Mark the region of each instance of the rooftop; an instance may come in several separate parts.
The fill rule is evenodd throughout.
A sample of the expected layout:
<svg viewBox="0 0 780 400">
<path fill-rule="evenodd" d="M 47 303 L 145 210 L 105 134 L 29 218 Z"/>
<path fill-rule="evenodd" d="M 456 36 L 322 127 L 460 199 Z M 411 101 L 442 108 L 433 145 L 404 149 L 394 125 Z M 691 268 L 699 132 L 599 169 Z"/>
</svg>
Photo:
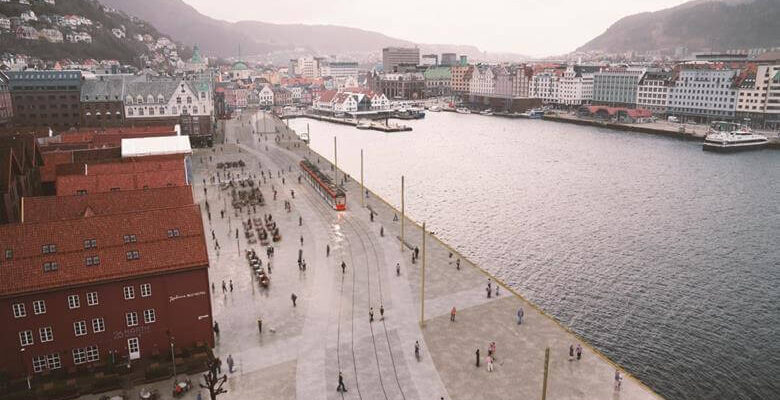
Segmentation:
<svg viewBox="0 0 780 400">
<path fill-rule="evenodd" d="M 162 136 L 160 137 L 128 138 L 122 139 L 121 144 L 123 158 L 130 157 L 157 155 L 180 154 L 192 154 L 189 137 L 185 136 Z"/>
</svg>

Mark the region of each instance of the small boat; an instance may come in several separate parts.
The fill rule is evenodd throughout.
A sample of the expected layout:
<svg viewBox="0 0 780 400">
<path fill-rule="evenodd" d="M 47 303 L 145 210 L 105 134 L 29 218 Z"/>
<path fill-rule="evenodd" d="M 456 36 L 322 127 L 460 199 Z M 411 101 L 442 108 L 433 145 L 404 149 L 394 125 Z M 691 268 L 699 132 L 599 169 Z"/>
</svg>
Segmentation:
<svg viewBox="0 0 780 400">
<path fill-rule="evenodd" d="M 456 112 L 462 114 L 470 114 L 471 112 L 471 110 L 467 108 L 463 107 L 461 107 L 456 109 Z"/>
<path fill-rule="evenodd" d="M 405 120 L 422 119 L 425 117 L 425 113 L 421 110 L 409 109 L 400 109 L 391 117 L 393 118 Z"/>
<path fill-rule="evenodd" d="M 356 125 L 357 129 L 371 129 L 372 125 L 373 124 L 369 121 L 361 121 Z"/>
<path fill-rule="evenodd" d="M 441 107 L 436 105 L 429 107 L 428 111 L 433 112 L 438 112 L 442 111 Z"/>
<path fill-rule="evenodd" d="M 487 109 L 480 112 L 480 115 L 488 116 L 492 116 L 493 114 L 492 110 L 491 109 Z"/>
<path fill-rule="evenodd" d="M 539 109 L 532 109 L 528 114 L 528 118 L 533 119 L 541 119 L 544 115 L 544 111 Z"/>
<path fill-rule="evenodd" d="M 754 134 L 748 126 L 730 122 L 716 121 L 711 124 L 707 135 L 703 144 L 703 151 L 724 152 L 734 152 L 738 151 L 758 149 L 766 147 L 769 142 L 767 137 L 762 135 Z"/>
</svg>

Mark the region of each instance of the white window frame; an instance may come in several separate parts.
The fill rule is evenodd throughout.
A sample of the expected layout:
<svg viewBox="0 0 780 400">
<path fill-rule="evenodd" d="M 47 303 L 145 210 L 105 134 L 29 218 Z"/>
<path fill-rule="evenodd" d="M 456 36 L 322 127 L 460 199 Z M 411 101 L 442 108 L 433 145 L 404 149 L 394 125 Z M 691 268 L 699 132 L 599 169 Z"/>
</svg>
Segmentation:
<svg viewBox="0 0 780 400">
<path fill-rule="evenodd" d="M 92 319 L 92 325 L 93 333 L 100 333 L 105 331 L 105 322 L 103 317 L 100 317 Z"/>
<path fill-rule="evenodd" d="M 47 355 L 47 365 L 48 369 L 52 370 L 61 368 L 61 361 L 59 353 L 54 353 Z"/>
<path fill-rule="evenodd" d="M 150 297 L 152 293 L 151 290 L 151 285 L 150 283 L 147 283 L 140 285 L 141 297 Z"/>
<path fill-rule="evenodd" d="M 139 325 L 138 324 L 138 317 L 137 312 L 129 312 L 127 313 L 126 314 L 126 323 L 127 327 L 131 327 Z"/>
<path fill-rule="evenodd" d="M 80 308 L 80 300 L 78 295 L 69 295 L 68 298 L 68 305 L 69 309 L 73 309 Z"/>
<path fill-rule="evenodd" d="M 12 305 L 13 315 L 14 313 L 14 318 L 22 318 L 27 316 L 26 311 L 25 304 L 23 303 L 15 303 Z"/>
<path fill-rule="evenodd" d="M 37 315 L 45 314 L 46 312 L 46 307 L 45 300 L 34 300 L 33 303 L 34 314 Z"/>
<path fill-rule="evenodd" d="M 34 344 L 34 340 L 33 335 L 31 330 L 23 330 L 25 331 L 20 331 L 19 334 L 20 346 L 30 346 Z"/>
<path fill-rule="evenodd" d="M 86 363 L 86 352 L 84 348 L 74 348 L 72 351 L 74 365 L 80 365 Z"/>
<path fill-rule="evenodd" d="M 47 365 L 46 361 L 46 357 L 45 355 L 41 355 L 32 358 L 32 363 L 33 371 L 34 373 L 38 373 L 42 372 L 46 369 Z"/>
<path fill-rule="evenodd" d="M 156 313 L 154 309 L 146 309 L 148 310 L 144 310 L 143 315 L 144 313 L 144 324 L 148 324 L 156 322 Z"/>
<path fill-rule="evenodd" d="M 86 352 L 86 358 L 88 363 L 91 362 L 99 361 L 99 349 L 97 345 L 90 345 L 85 348 Z"/>
<path fill-rule="evenodd" d="M 48 326 L 48 327 L 39 328 L 39 335 L 40 341 L 41 343 L 50 342 L 54 340 L 52 327 Z"/>
<path fill-rule="evenodd" d="M 87 334 L 88 332 L 85 319 L 80 321 L 76 321 L 73 323 L 74 331 L 75 336 L 83 336 Z"/>
<path fill-rule="evenodd" d="M 123 288 L 124 298 L 126 300 L 130 300 L 135 298 L 134 287 L 132 286 L 126 286 Z"/>
<path fill-rule="evenodd" d="M 96 292 L 87 292 L 86 296 L 87 300 L 87 305 L 90 306 L 94 306 L 99 304 L 99 300 L 98 293 Z"/>
</svg>

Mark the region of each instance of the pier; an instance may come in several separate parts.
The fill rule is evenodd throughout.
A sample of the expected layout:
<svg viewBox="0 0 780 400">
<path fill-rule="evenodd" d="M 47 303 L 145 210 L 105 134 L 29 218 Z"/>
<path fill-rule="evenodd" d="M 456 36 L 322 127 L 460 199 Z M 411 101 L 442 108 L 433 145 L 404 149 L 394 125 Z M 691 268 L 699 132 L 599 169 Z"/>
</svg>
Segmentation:
<svg viewBox="0 0 780 400">
<path fill-rule="evenodd" d="M 340 118 L 308 113 L 303 114 L 291 114 L 282 116 L 281 119 L 307 118 L 345 125 L 349 125 L 357 127 L 360 122 L 358 119 L 352 118 Z M 386 124 L 372 120 L 370 122 L 370 127 L 364 129 L 373 130 L 384 132 L 395 132 L 412 131 L 411 127 L 405 125 L 391 124 Z"/>
</svg>

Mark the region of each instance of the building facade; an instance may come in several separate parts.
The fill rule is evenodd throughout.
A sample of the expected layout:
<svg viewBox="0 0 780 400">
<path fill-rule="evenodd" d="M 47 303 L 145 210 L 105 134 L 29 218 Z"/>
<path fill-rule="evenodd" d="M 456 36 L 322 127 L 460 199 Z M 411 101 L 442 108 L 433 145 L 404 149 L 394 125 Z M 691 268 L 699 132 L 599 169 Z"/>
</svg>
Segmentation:
<svg viewBox="0 0 780 400">
<path fill-rule="evenodd" d="M 569 65 L 564 72 L 559 82 L 558 91 L 559 104 L 570 106 L 577 106 L 590 103 L 593 98 L 593 77 L 598 68 L 593 67 Z"/>
<path fill-rule="evenodd" d="M 118 79 L 106 79 L 100 77 L 97 79 L 92 79 L 83 81 L 81 93 L 81 101 L 80 110 L 81 116 L 80 125 L 83 127 L 95 127 L 120 126 L 124 124 L 124 85 L 122 80 Z"/>
<path fill-rule="evenodd" d="M 734 120 L 737 107 L 737 89 L 734 85 L 735 79 L 738 75 L 739 70 L 724 67 L 720 64 L 711 64 L 694 64 L 682 65 L 675 81 L 669 89 L 668 102 L 668 114 L 703 122 L 711 119 L 726 120 Z"/>
<path fill-rule="evenodd" d="M 593 75 L 593 98 L 592 103 L 612 106 L 617 107 L 635 107 L 639 83 L 645 72 L 645 69 L 618 68 L 603 69 Z"/>
<path fill-rule="evenodd" d="M 80 122 L 80 95 L 82 82 L 80 71 L 56 71 L 52 70 L 42 71 L 11 71 L 7 72 L 12 100 L 15 126 L 48 127 L 60 129 L 65 129 L 78 126 Z"/>
<path fill-rule="evenodd" d="M 413 100 L 425 98 L 425 79 L 422 73 L 405 73 L 379 74 L 374 73 L 369 76 L 369 85 L 372 90 L 383 94 L 389 99 L 400 99 Z"/>
<path fill-rule="evenodd" d="M 548 69 L 533 75 L 529 82 L 529 97 L 541 99 L 543 103 L 549 104 L 552 103 L 556 103 L 559 101 L 558 92 L 558 87 L 560 76 L 556 70 Z"/>
<path fill-rule="evenodd" d="M 399 66 L 415 66 L 420 64 L 420 53 L 419 48 L 417 48 L 387 47 L 389 48 L 383 48 L 382 53 L 383 69 L 385 73 L 397 72 Z"/>
<path fill-rule="evenodd" d="M 449 67 L 429 67 L 423 74 L 425 81 L 426 93 L 426 97 L 430 97 L 449 96 L 451 93 L 451 73 Z"/>
<path fill-rule="evenodd" d="M 736 110 L 736 118 L 742 121 L 749 121 L 751 125 L 774 129 L 780 126 L 780 64 L 766 64 L 756 66 L 750 69 L 737 85 L 738 91 L 738 100 Z"/>
<path fill-rule="evenodd" d="M 664 72 L 648 72 L 643 76 L 638 85 L 636 103 L 637 108 L 647 109 L 651 111 L 655 114 L 665 114 L 667 110 L 668 92 L 671 74 Z"/>
<path fill-rule="evenodd" d="M 470 84 L 474 67 L 469 65 L 457 65 L 451 67 L 451 89 L 453 94 L 461 97 L 468 96 L 470 89 Z"/>
<path fill-rule="evenodd" d="M 13 107 L 8 76 L 4 72 L 0 71 L 0 128 L 7 127 L 12 123 L 13 115 Z"/>
</svg>

